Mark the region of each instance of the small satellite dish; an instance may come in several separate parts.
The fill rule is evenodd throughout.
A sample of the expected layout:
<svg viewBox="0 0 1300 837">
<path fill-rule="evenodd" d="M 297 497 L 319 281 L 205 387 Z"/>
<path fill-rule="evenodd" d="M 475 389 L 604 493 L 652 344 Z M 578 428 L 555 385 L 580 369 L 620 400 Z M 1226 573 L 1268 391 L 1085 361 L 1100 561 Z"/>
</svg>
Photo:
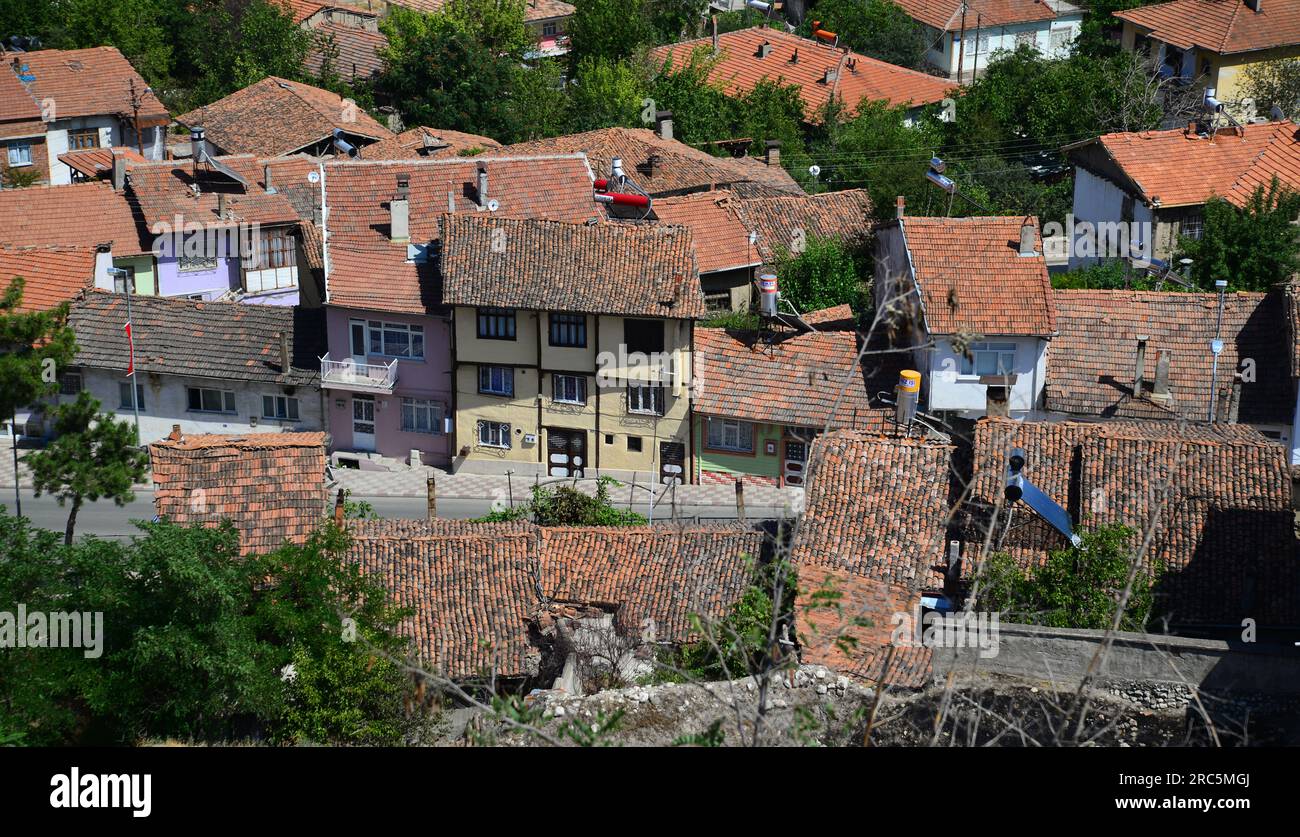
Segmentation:
<svg viewBox="0 0 1300 837">
<path fill-rule="evenodd" d="M 320 178 L 319 172 L 315 171 L 311 171 L 307 173 L 307 178 L 312 184 L 319 182 Z"/>
<path fill-rule="evenodd" d="M 487 202 L 487 208 L 489 212 L 496 212 L 499 208 L 499 203 L 496 199 L 492 199 Z"/>
<path fill-rule="evenodd" d="M 819 176 L 821 171 L 820 166 L 815 164 L 810 166 L 808 170 L 811 175 L 815 177 Z"/>
</svg>

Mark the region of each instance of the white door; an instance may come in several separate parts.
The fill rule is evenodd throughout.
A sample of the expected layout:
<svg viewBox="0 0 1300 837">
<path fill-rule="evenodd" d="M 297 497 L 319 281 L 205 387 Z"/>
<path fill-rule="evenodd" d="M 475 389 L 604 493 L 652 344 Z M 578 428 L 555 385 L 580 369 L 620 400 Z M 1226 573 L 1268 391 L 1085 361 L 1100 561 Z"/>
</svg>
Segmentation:
<svg viewBox="0 0 1300 837">
<path fill-rule="evenodd" d="M 354 395 L 352 399 L 353 415 L 353 446 L 355 450 L 371 452 L 375 450 L 375 401 L 372 396 Z"/>
</svg>

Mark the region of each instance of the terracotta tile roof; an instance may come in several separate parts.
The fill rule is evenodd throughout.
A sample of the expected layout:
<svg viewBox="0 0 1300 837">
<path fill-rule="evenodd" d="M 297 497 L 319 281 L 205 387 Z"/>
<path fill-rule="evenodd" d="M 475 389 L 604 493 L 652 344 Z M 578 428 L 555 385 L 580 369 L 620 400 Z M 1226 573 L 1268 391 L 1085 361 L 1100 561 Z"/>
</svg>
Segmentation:
<svg viewBox="0 0 1300 837">
<path fill-rule="evenodd" d="M 196 176 L 192 161 L 170 161 L 136 164 L 127 173 L 127 192 L 137 208 L 138 216 L 149 231 L 159 224 L 170 225 L 165 229 L 174 229 L 178 216 L 186 223 L 200 224 L 206 227 L 248 224 L 277 225 L 299 221 L 299 213 L 285 196 L 263 190 L 264 170 L 261 161 L 249 155 L 216 157 L 221 163 L 245 178 L 251 185 L 247 188 L 203 163 Z M 222 218 L 218 212 L 223 197 L 227 216 Z M 197 196 L 193 190 L 195 184 L 200 188 Z"/>
<path fill-rule="evenodd" d="M 325 164 L 327 301 L 333 305 L 421 314 L 442 304 L 432 263 L 407 262 L 407 245 L 389 242 L 390 214 L 387 202 L 395 195 L 397 174 L 409 177 L 410 241 L 422 245 L 435 241 L 440 236 L 439 217 L 447 211 L 450 191 L 457 213 L 476 213 L 476 158 L 440 160 L 370 161 L 334 162 Z M 541 218 L 578 222 L 604 214 L 593 197 L 591 171 L 582 155 L 482 160 L 488 172 L 490 199 L 499 201 L 496 217 Z M 384 287 L 376 287 L 374 276 L 384 275 Z"/>
<path fill-rule="evenodd" d="M 314 222 L 322 205 L 322 194 L 320 178 L 320 161 L 316 158 L 303 154 L 249 161 L 236 158 L 232 166 L 262 190 L 266 191 L 265 176 L 266 167 L 269 166 L 271 175 L 271 187 L 289 203 L 299 219 L 305 222 Z"/>
<path fill-rule="evenodd" d="M 1214 357 L 1209 347 L 1216 331 L 1218 296 L 1204 293 L 1078 290 L 1055 290 L 1054 295 L 1060 334 L 1049 346 L 1046 401 L 1048 410 L 1084 416 L 1207 419 Z M 1217 386 L 1222 393 L 1231 390 L 1234 372 L 1241 371 L 1243 358 L 1254 359 L 1255 381 L 1242 383 L 1239 416 L 1241 422 L 1290 424 L 1294 402 L 1290 370 L 1291 347 L 1287 342 L 1286 308 L 1281 290 L 1272 293 L 1226 293 L 1221 334 L 1225 346 L 1218 362 Z M 1170 400 L 1164 405 L 1149 399 L 1161 351 L 1170 353 Z M 1132 399 L 1138 335 L 1148 336 L 1143 399 Z"/>
<path fill-rule="evenodd" d="M 296 23 L 300 24 L 320 11 L 332 7 L 330 3 L 317 0 L 278 0 L 279 4 L 287 8 Z"/>
<path fill-rule="evenodd" d="M 1006 454 L 1012 446 L 1026 450 L 1025 475 L 1071 513 L 1084 531 L 1106 523 L 1121 523 L 1135 530 L 1134 549 L 1153 518 L 1158 496 L 1168 486 L 1168 494 L 1146 559 L 1148 571 L 1157 561 L 1176 573 L 1156 588 L 1178 622 L 1238 622 L 1246 614 L 1271 624 L 1295 624 L 1300 615 L 1300 603 L 1293 594 L 1300 580 L 1290 505 L 1291 485 L 1286 450 L 1245 425 L 1200 425 L 1169 422 L 1017 422 L 1006 419 L 985 419 L 975 427 L 974 475 L 966 519 L 968 548 L 983 545 L 988 511 L 1001 493 Z M 1042 564 L 1048 551 L 1066 546 L 1064 538 L 1025 507 L 1018 505 L 1016 522 L 999 546 L 1026 567 Z M 1255 599 L 1250 607 L 1243 605 L 1253 583 Z"/>
<path fill-rule="evenodd" d="M 320 356 L 326 353 L 322 311 L 295 307 L 217 302 L 197 302 L 179 298 L 136 296 L 131 299 L 136 370 L 166 374 L 308 386 L 317 382 Z M 123 326 L 126 321 L 125 295 L 91 291 L 72 305 L 68 323 L 75 331 L 79 348 L 76 364 L 99 369 L 126 370 L 129 352 Z M 287 376 L 281 368 L 280 333 L 289 333 L 291 370 Z"/>
<path fill-rule="evenodd" d="M 679 197 L 661 198 L 653 202 L 654 216 L 663 223 L 685 226 L 691 229 L 701 273 L 706 273 L 755 266 L 761 263 L 757 249 L 749 244 L 749 231 L 740 220 L 732 207 L 734 193 L 727 191 L 695 193 Z"/>
<path fill-rule="evenodd" d="M 35 138 L 44 138 L 46 131 L 46 124 L 39 120 L 10 121 L 6 122 L 0 121 L 0 139 Z M 4 76 L 0 72 L 0 77 Z"/>
<path fill-rule="evenodd" d="M 528 524 L 488 524 L 454 521 L 435 521 L 436 525 L 395 525 L 395 521 L 350 522 L 351 544 L 347 557 L 386 588 L 397 605 L 413 611 L 400 630 L 415 641 L 418 656 L 450 678 L 461 680 L 492 674 L 512 679 L 537 672 L 537 653 L 529 645 L 528 619 L 538 601 L 536 536 Z"/>
<path fill-rule="evenodd" d="M 363 151 L 363 158 L 369 160 L 432 159 L 458 157 L 462 151 L 489 150 L 501 149 L 501 144 L 489 137 L 457 131 L 420 126 L 406 130 L 401 133 L 368 146 Z"/>
<path fill-rule="evenodd" d="M 1246 125 L 1241 129 L 1222 129 L 1211 138 L 1185 133 L 1184 129 L 1109 134 L 1067 147 L 1071 151 L 1098 144 L 1132 182 L 1134 190 L 1149 206 L 1158 198 L 1160 207 L 1197 206 L 1217 196 L 1241 207 L 1258 187 L 1268 188 L 1274 175 L 1285 186 L 1300 188 L 1300 131 L 1294 123 L 1284 120 L 1278 122 Z"/>
<path fill-rule="evenodd" d="M 690 230 L 685 227 L 610 223 L 583 224 L 459 214 L 443 216 L 441 263 L 444 301 L 451 305 L 496 306 L 543 310 L 691 319 L 705 315 L 706 309 L 699 282 Z"/>
<path fill-rule="evenodd" d="M 57 120 L 87 116 L 110 115 L 135 117 L 131 96 L 131 82 L 135 84 L 138 100 L 138 114 L 142 125 L 165 124 L 171 119 L 167 110 L 152 92 L 146 92 L 148 85 L 116 47 L 105 46 L 86 49 L 64 50 L 40 50 L 5 57 L 28 67 L 35 80 L 24 84 L 37 102 L 52 98 Z"/>
<path fill-rule="evenodd" d="M 758 161 L 716 156 L 674 140 L 665 140 L 652 130 L 616 127 L 508 145 L 501 152 L 512 155 L 529 154 L 586 153 L 597 178 L 610 174 L 613 157 L 622 158 L 625 174 L 653 197 L 736 186 L 745 183 L 754 183 L 780 193 L 800 195 L 804 192 L 783 168 Z M 658 156 L 659 166 L 656 171 L 651 164 L 651 156 Z"/>
<path fill-rule="evenodd" d="M 313 45 L 305 60 L 305 68 L 313 78 L 320 75 L 325 62 L 327 44 L 332 40 L 333 49 L 337 51 L 332 57 L 331 70 L 341 78 L 351 80 L 367 80 L 381 71 L 384 64 L 378 52 L 388 46 L 387 35 L 347 24 L 326 21 L 313 28 Z"/>
<path fill-rule="evenodd" d="M 800 661 L 805 665 L 820 665 L 868 681 L 882 681 L 895 686 L 920 687 L 926 685 L 931 676 L 931 650 L 926 647 L 897 647 L 885 673 L 884 669 L 895 623 L 891 617 L 896 613 L 912 614 L 920 595 L 907 587 L 891 585 L 847 571 L 804 565 L 798 568 L 798 592 L 795 603 L 796 633 L 800 647 Z"/>
<path fill-rule="evenodd" d="M 288 542 L 302 544 L 324 519 L 325 504 L 324 471 L 326 462 L 323 433 L 275 433 L 232 436 L 204 435 L 161 440 L 150 445 L 156 514 L 176 524 L 216 526 L 228 518 L 240 533 L 241 554 L 267 553 Z"/>
<path fill-rule="evenodd" d="M 1040 0 L 966 0 L 966 26 L 974 29 L 977 16 L 982 27 L 998 27 L 1021 23 L 1031 23 L 1055 20 L 1058 15 L 1050 5 Z M 897 0 L 898 5 L 912 18 L 941 31 L 960 31 L 962 24 L 962 0 Z"/>
<path fill-rule="evenodd" d="M 1229 54 L 1300 44 L 1300 4 L 1293 0 L 1275 0 L 1261 3 L 1258 14 L 1240 0 L 1175 0 L 1128 10 L 1113 12 L 1114 16 L 1149 30 L 1156 39 L 1183 49 L 1197 47 L 1214 53 Z"/>
<path fill-rule="evenodd" d="M 541 529 L 541 587 L 545 596 L 551 601 L 617 607 L 617 626 L 638 636 L 649 630 L 658 642 L 686 642 L 697 638 L 690 622 L 693 614 L 709 619 L 723 618 L 746 591 L 753 568 L 764 559 L 767 536 L 762 530 L 735 524 L 720 525 L 617 527 L 561 527 Z"/>
<path fill-rule="evenodd" d="M 151 246 L 137 222 L 131 205 L 125 196 L 114 191 L 109 183 L 93 182 L 58 186 L 37 186 L 20 189 L 0 190 L 0 243 L 21 246 L 55 245 L 92 247 L 111 242 L 115 256 L 139 255 L 151 252 Z"/>
<path fill-rule="evenodd" d="M 1022 257 L 1018 252 L 1023 217 L 908 218 L 901 221 L 913 271 L 921 290 L 926 322 L 931 334 L 946 335 L 968 330 L 983 335 L 1021 335 L 1050 336 L 1056 329 L 1052 293 L 1036 217 L 1027 219 L 1035 227 L 1035 255 Z"/>
<path fill-rule="evenodd" d="M 856 189 L 805 196 L 739 199 L 734 204 L 735 212 L 747 229 L 758 232 L 756 244 L 760 255 L 766 263 L 776 262 L 789 252 L 800 232 L 805 240 L 817 238 L 841 241 L 852 247 L 863 245 L 868 241 L 874 225 L 870 217 L 871 203 L 866 190 Z"/>
<path fill-rule="evenodd" d="M 1294 278 L 1285 288 L 1286 300 L 1288 335 L 1291 347 L 1290 357 L 1291 361 L 1291 374 L 1293 378 L 1300 378 L 1300 280 Z"/>
<path fill-rule="evenodd" d="M 45 130 L 40 105 L 28 89 L 10 69 L 4 69 L 0 74 L 0 123 L 20 123 L 29 129 L 34 126 L 37 133 L 43 134 Z M 0 136 L 9 135 L 0 132 Z"/>
<path fill-rule="evenodd" d="M 835 96 L 853 112 L 863 99 L 888 101 L 891 106 L 909 105 L 918 106 L 939 102 L 958 88 L 954 82 L 854 53 L 848 53 L 855 66 L 840 69 L 838 79 L 827 83 L 824 79 L 827 72 L 836 73 L 845 53 L 827 44 L 764 27 L 755 27 L 719 35 L 720 55 L 710 74 L 710 80 L 732 95 L 748 93 L 764 78 L 786 85 L 792 84 L 800 88 L 805 118 L 812 121 L 821 119 L 821 109 Z M 698 48 L 711 49 L 711 38 L 707 37 L 654 48 L 649 55 L 658 66 L 667 60 L 674 69 L 688 64 L 693 51 Z M 765 42 L 772 46 L 766 57 L 758 57 L 759 47 Z M 797 63 L 790 62 L 797 50 Z"/>
<path fill-rule="evenodd" d="M 847 303 L 836 306 L 803 313 L 801 319 L 806 323 L 813 326 L 820 331 L 855 331 L 857 327 L 857 317 Z"/>
<path fill-rule="evenodd" d="M 829 421 L 830 427 L 862 428 L 873 412 L 858 361 L 856 335 L 849 332 L 815 332 L 781 335 L 769 343 L 756 342 L 754 332 L 733 332 L 722 329 L 696 328 L 694 332 L 694 371 L 697 385 L 693 392 L 693 408 L 700 414 L 822 430 Z"/>
<path fill-rule="evenodd" d="M 87 247 L 9 247 L 0 245 L 0 293 L 4 292 L 16 277 L 22 277 L 25 281 L 22 303 L 18 309 L 21 312 L 47 310 L 75 298 L 79 292 L 93 287 L 96 258 L 95 249 Z"/>
<path fill-rule="evenodd" d="M 58 155 L 58 159 L 79 173 L 91 178 L 98 178 L 112 171 L 114 157 L 121 157 L 131 163 L 144 163 L 147 159 L 136 150 L 128 147 L 103 147 L 66 152 Z"/>
<path fill-rule="evenodd" d="M 795 536 L 791 555 L 800 568 L 811 566 L 841 570 L 916 592 L 930 580 L 930 568 L 944 556 L 948 513 L 949 473 L 953 447 L 907 439 L 889 439 L 863 432 L 838 431 L 817 438 L 812 445 L 805 514 Z"/>
<path fill-rule="evenodd" d="M 525 7 L 525 21 L 531 21 L 547 19 L 554 17 L 566 17 L 574 14 L 575 8 L 572 4 L 558 0 L 526 0 Z M 441 11 L 446 4 L 448 0 L 390 0 L 390 4 L 426 13 L 435 13 Z"/>
<path fill-rule="evenodd" d="M 264 156 L 287 154 L 310 147 L 327 138 L 338 128 L 349 134 L 376 139 L 391 137 L 391 132 L 359 107 L 346 107 L 341 96 L 322 89 L 272 76 L 233 93 L 213 103 L 178 116 L 177 121 L 189 127 L 204 127 L 206 140 L 228 154 L 249 153 Z"/>
</svg>

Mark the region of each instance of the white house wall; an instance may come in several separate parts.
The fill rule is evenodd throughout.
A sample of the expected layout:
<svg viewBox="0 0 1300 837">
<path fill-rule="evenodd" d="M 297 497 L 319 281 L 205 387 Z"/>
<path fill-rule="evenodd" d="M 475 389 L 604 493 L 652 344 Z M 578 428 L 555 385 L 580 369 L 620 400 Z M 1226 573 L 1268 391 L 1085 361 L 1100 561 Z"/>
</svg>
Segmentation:
<svg viewBox="0 0 1300 837">
<path fill-rule="evenodd" d="M 981 416 L 985 414 L 987 403 L 987 387 L 978 382 L 979 375 L 961 375 L 961 356 L 955 352 L 947 339 L 941 337 L 935 339 L 935 346 L 928 350 L 929 360 L 926 366 L 926 411 L 953 411 Z M 987 342 L 1016 343 L 1014 368 L 1010 371 L 1018 376 L 1010 396 L 1009 408 L 1013 415 L 1030 416 L 1035 414 L 1040 404 L 1047 370 L 1047 341 L 1033 337 L 1005 337 L 989 336 Z"/>
<path fill-rule="evenodd" d="M 951 76 L 957 76 L 959 58 L 963 76 L 985 69 L 999 50 L 1014 51 L 1017 45 L 1017 36 L 1028 32 L 1032 37 L 1032 45 L 1047 58 L 1064 58 L 1070 54 L 1071 44 L 1081 30 L 1082 14 L 1063 16 L 1051 21 L 1032 22 L 980 29 L 977 37 L 975 14 L 971 11 L 967 16 L 966 45 L 963 53 L 960 39 L 954 44 L 953 32 L 940 33 L 936 28 L 926 27 L 927 40 L 933 46 L 926 54 L 927 62 Z M 1065 33 L 1058 36 L 1058 46 L 1052 46 L 1052 32 Z"/>
</svg>

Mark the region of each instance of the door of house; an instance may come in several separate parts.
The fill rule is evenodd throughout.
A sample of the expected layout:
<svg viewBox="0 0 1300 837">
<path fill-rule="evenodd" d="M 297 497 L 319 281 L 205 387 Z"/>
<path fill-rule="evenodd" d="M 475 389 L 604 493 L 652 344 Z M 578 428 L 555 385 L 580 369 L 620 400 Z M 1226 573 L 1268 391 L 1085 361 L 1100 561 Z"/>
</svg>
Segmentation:
<svg viewBox="0 0 1300 837">
<path fill-rule="evenodd" d="M 562 477 L 570 476 L 579 477 L 585 476 L 586 453 L 585 448 L 586 432 L 581 430 L 571 430 L 555 428 L 547 428 L 548 475 Z"/>
<path fill-rule="evenodd" d="M 806 442 L 786 437 L 783 441 L 783 484 L 791 486 L 804 486 L 808 448 Z"/>
<path fill-rule="evenodd" d="M 376 443 L 375 434 L 375 400 L 373 396 L 363 395 L 352 395 L 353 419 L 353 446 L 356 451 L 374 451 Z"/>
<path fill-rule="evenodd" d="M 676 442 L 660 442 L 660 476 L 662 484 L 685 484 L 685 444 Z"/>
</svg>

